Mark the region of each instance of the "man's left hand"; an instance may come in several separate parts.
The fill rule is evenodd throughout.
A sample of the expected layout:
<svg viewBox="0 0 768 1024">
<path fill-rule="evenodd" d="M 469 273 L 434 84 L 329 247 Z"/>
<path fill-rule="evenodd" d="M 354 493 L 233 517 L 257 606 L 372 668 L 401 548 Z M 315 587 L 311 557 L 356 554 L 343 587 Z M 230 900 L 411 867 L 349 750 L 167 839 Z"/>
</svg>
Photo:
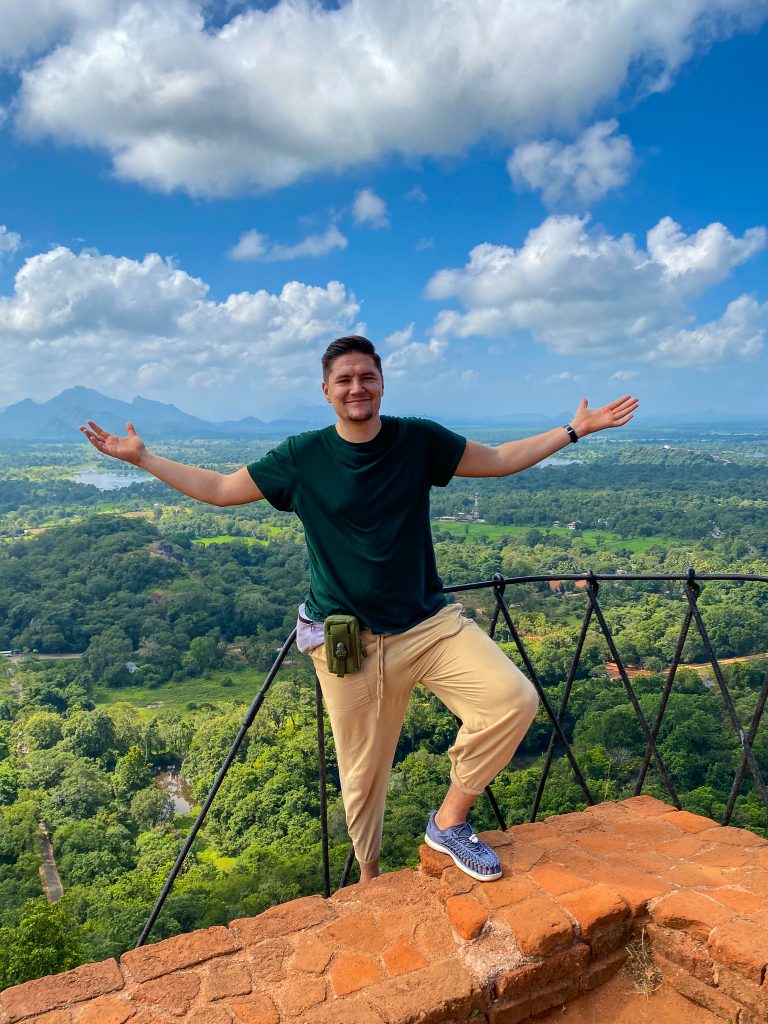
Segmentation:
<svg viewBox="0 0 768 1024">
<path fill-rule="evenodd" d="M 623 426 L 632 418 L 633 414 L 639 403 L 637 399 L 626 395 L 598 409 L 588 409 L 588 399 L 582 399 L 578 408 L 571 421 L 571 425 L 579 438 L 604 429 Z"/>
</svg>

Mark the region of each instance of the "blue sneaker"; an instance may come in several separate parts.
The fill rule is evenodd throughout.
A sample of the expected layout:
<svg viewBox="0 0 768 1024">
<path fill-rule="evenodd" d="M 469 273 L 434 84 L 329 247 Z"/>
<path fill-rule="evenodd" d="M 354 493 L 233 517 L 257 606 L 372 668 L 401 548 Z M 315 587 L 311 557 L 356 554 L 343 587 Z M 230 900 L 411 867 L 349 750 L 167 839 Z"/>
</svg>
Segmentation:
<svg viewBox="0 0 768 1024">
<path fill-rule="evenodd" d="M 436 811 L 433 810 L 430 815 L 425 835 L 425 843 L 433 849 L 449 855 L 459 869 L 480 881 L 489 881 L 498 879 L 502 876 L 501 864 L 493 849 L 478 839 L 469 823 L 465 821 L 461 824 L 444 829 L 438 828 L 435 822 Z"/>
</svg>

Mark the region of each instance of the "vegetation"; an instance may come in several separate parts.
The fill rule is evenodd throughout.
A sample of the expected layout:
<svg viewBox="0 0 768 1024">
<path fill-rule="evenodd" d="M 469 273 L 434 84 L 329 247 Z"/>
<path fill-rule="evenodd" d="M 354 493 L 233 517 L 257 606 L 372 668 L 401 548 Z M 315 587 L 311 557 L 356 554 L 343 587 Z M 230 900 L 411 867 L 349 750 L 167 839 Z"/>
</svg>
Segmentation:
<svg viewBox="0 0 768 1024">
<path fill-rule="evenodd" d="M 119 953 L 133 945 L 191 824 L 154 780 L 158 769 L 171 766 L 190 782 L 196 802 L 203 800 L 280 644 L 289 632 L 308 581 L 301 525 L 261 503 L 230 511 L 202 508 L 156 484 L 138 484 L 108 493 L 65 479 L 83 453 L 60 445 L 52 451 L 6 452 L 0 479 L 0 648 L 22 652 L 0 663 L 0 987 Z M 582 461 L 499 481 L 457 481 L 433 497 L 435 516 L 471 512 L 477 492 L 484 523 L 434 522 L 438 566 L 447 585 L 505 576 L 584 572 L 679 574 L 693 563 L 700 572 L 768 573 L 768 543 L 761 523 L 768 501 L 758 442 L 749 436 L 743 448 L 732 438 L 666 448 L 633 444 L 587 448 Z M 229 920 L 322 888 L 313 673 L 308 659 L 293 652 L 273 687 L 210 812 L 209 820 L 155 927 L 154 939 Z M 685 807 L 716 818 L 723 815 L 741 750 L 709 669 L 680 669 L 657 742 Z M 630 796 L 645 752 L 645 740 L 621 682 L 607 674 L 608 646 L 592 623 L 563 723 L 596 800 Z M 417 688 L 409 707 L 392 773 L 383 852 L 385 869 L 412 863 L 427 813 L 440 800 L 447 778 L 445 752 L 456 730 L 452 717 L 429 693 Z M 600 603 L 623 658 L 638 671 L 632 680 L 645 716 L 653 721 L 686 606 L 679 583 L 617 581 L 600 587 Z M 742 724 L 750 723 L 768 664 L 768 585 L 722 583 L 703 586 L 700 607 L 719 658 L 746 658 L 724 668 Z M 544 583 L 508 586 L 510 612 L 552 705 L 558 708 L 587 600 L 573 582 L 556 590 Z M 508 822 L 527 820 L 552 730 L 541 711 L 515 760 L 493 786 Z M 330 732 L 326 723 L 332 876 L 338 879 L 348 848 Z M 575 810 L 585 804 L 566 759 L 557 753 L 539 815 Z M 65 895 L 49 905 L 40 892 L 40 822 L 51 838 Z M 766 834 L 766 810 L 747 771 L 732 823 Z M 186 447 L 188 460 L 224 468 L 244 462 L 230 442 Z M 488 627 L 493 603 L 486 590 L 460 594 L 467 613 Z M 706 652 L 693 628 L 684 649 L 684 663 L 706 662 Z M 768 778 L 768 732 L 763 723 L 753 750 Z M 503 621 L 496 635 L 508 655 L 519 661 L 519 653 Z M 664 782 L 652 765 L 644 791 L 665 798 Z M 491 809 L 481 800 L 473 816 L 477 828 L 493 827 Z"/>
</svg>

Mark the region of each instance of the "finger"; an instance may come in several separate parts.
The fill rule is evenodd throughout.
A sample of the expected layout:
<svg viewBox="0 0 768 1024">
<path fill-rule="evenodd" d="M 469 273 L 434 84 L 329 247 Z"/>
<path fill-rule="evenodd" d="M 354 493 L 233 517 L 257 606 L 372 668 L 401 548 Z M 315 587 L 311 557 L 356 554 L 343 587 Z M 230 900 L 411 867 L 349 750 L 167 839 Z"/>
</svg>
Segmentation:
<svg viewBox="0 0 768 1024">
<path fill-rule="evenodd" d="M 108 432 L 99 427 L 95 422 L 89 420 L 87 422 L 90 428 L 91 428 L 95 435 L 103 439 L 105 439 L 109 436 Z"/>
<path fill-rule="evenodd" d="M 126 428 L 127 432 L 130 437 L 136 437 L 136 432 L 133 423 L 129 421 L 126 424 Z"/>
</svg>

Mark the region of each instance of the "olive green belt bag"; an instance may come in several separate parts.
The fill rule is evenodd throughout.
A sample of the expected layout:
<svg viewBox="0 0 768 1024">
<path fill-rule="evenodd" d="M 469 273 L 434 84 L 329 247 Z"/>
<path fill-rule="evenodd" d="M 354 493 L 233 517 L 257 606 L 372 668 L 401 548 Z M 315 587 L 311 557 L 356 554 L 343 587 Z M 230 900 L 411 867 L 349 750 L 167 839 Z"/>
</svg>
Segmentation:
<svg viewBox="0 0 768 1024">
<path fill-rule="evenodd" d="M 359 621 L 352 615 L 332 615 L 324 620 L 324 646 L 328 670 L 341 677 L 346 674 L 360 671 L 363 657 L 366 653 L 361 640 Z"/>
</svg>

